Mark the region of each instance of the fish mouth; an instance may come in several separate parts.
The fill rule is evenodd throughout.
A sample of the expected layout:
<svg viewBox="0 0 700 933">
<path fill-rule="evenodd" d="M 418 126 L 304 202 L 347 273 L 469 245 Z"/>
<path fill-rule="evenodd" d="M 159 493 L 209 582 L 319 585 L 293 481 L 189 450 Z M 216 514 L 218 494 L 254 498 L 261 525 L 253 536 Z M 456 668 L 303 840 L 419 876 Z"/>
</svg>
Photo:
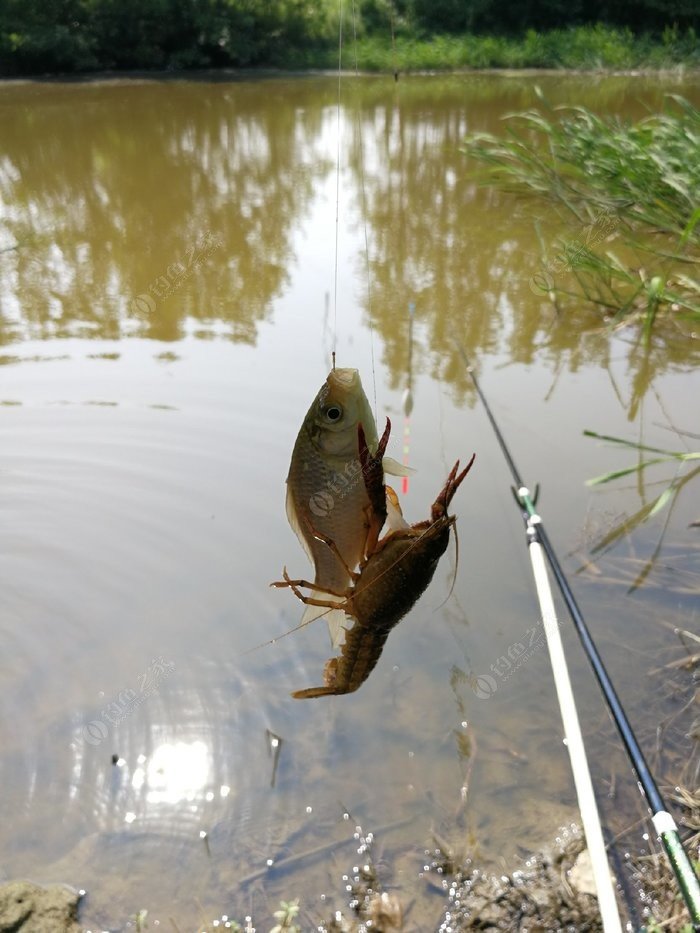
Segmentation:
<svg viewBox="0 0 700 933">
<path fill-rule="evenodd" d="M 340 368 L 332 371 L 329 375 L 327 380 L 329 385 L 334 385 L 346 391 L 354 387 L 359 381 L 359 370 L 351 368 Z"/>
</svg>

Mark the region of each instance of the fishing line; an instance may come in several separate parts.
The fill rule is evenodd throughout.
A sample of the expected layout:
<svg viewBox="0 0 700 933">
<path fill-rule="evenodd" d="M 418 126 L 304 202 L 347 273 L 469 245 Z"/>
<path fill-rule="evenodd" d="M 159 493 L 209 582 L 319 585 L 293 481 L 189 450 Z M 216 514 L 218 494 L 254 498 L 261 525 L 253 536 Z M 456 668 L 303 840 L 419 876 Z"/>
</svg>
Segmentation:
<svg viewBox="0 0 700 933">
<path fill-rule="evenodd" d="M 335 355 L 337 348 L 337 319 L 338 297 L 338 265 L 339 243 L 339 214 L 340 192 L 340 163 L 341 141 L 341 84 L 343 25 L 343 0 L 338 0 L 339 32 L 338 53 L 337 97 L 336 120 L 336 188 L 335 239 L 334 262 L 334 316 L 333 339 L 333 368 L 335 368 Z"/>
<path fill-rule="evenodd" d="M 340 196 L 341 128 L 341 95 L 342 73 L 343 23 L 343 0 L 338 0 L 338 12 L 339 22 L 336 125 L 336 204 L 335 227 L 334 276 L 334 329 L 333 348 L 337 350 L 338 287 Z M 367 281 L 367 301 L 370 337 L 370 350 L 373 386 L 374 415 L 376 421 L 378 416 L 375 355 L 374 350 L 374 331 L 372 307 L 372 293 L 369 254 L 369 239 L 367 225 L 366 195 L 361 120 L 361 114 L 358 109 L 357 118 L 357 129 L 359 145 L 359 156 L 361 191 L 361 209 L 364 237 L 365 264 Z M 355 76 L 359 76 L 357 50 L 356 7 L 353 0 L 351 6 Z"/>
<path fill-rule="evenodd" d="M 395 36 L 394 9 L 394 4 L 393 0 L 389 0 L 390 18 L 391 41 L 392 49 L 392 67 L 395 81 L 398 81 L 399 75 L 397 60 Z"/>
<path fill-rule="evenodd" d="M 274 645 L 278 641 L 301 630 L 301 629 L 314 622 L 326 615 L 332 609 L 328 608 L 326 612 L 322 613 L 310 620 L 303 621 L 296 626 L 265 642 L 257 645 L 240 653 L 240 657 L 248 655 L 263 648 Z M 273 582 L 270 586 L 276 586 Z"/>
<path fill-rule="evenodd" d="M 361 209 L 364 238 L 367 304 L 370 336 L 370 347 L 373 387 L 373 393 L 375 421 L 378 420 L 376 374 L 374 348 L 374 332 L 372 302 L 372 289 L 367 218 L 364 155 L 362 132 L 362 117 L 358 104 L 357 115 L 357 127 L 361 192 Z M 356 12 L 355 0 L 352 0 L 353 49 L 355 72 L 355 78 L 359 77 L 357 50 Z"/>
</svg>

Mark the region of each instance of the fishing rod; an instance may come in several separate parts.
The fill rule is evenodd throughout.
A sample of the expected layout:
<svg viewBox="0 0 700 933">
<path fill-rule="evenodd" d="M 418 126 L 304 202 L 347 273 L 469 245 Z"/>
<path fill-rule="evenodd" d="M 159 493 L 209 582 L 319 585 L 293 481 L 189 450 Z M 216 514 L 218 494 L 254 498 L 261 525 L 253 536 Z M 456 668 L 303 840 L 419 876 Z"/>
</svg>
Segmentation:
<svg viewBox="0 0 700 933">
<path fill-rule="evenodd" d="M 529 543 L 534 541 L 540 544 L 547 558 L 579 637 L 638 778 L 639 785 L 650 809 L 652 824 L 662 843 L 692 921 L 695 933 L 700 933 L 700 882 L 682 843 L 675 820 L 667 809 L 664 801 L 608 674 L 537 511 L 533 497 L 521 478 L 512 456 L 463 348 L 459 345 L 459 350 L 510 469 L 516 488 L 513 493 L 524 518 Z"/>
<path fill-rule="evenodd" d="M 600 916 L 604 933 L 622 933 L 621 921 L 587 755 L 555 606 L 543 548 L 535 536 L 534 529 L 527 528 L 528 548 L 551 667 L 575 789 L 589 855 Z"/>
</svg>

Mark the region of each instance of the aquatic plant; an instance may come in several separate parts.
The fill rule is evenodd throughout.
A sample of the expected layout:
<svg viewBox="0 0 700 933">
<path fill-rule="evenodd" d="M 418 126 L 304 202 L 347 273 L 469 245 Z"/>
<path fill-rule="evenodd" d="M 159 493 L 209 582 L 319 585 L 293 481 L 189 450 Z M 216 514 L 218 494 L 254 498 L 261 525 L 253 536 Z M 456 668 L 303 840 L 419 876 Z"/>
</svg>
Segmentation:
<svg viewBox="0 0 700 933">
<path fill-rule="evenodd" d="M 280 909 L 274 912 L 273 916 L 278 922 L 270 931 L 270 933 L 284 933 L 284 931 L 289 931 L 289 933 L 301 933 L 301 929 L 295 921 L 299 911 L 299 901 L 298 898 L 290 902 L 280 901 Z"/>
<path fill-rule="evenodd" d="M 664 463 L 675 462 L 681 464 L 695 460 L 700 460 L 700 451 L 673 451 L 654 447 L 599 433 L 589 430 L 584 430 L 584 435 L 624 446 L 635 450 L 661 455 L 647 459 L 641 459 L 633 465 L 610 471 L 586 481 L 586 485 L 593 486 L 603 484 L 622 477 L 641 472 L 649 466 Z M 651 502 L 647 503 L 636 517 L 636 524 L 653 516 L 670 504 L 687 482 L 700 472 L 700 466 L 682 477 L 679 472 Z M 628 521 L 625 526 L 626 532 L 631 529 Z"/>
<path fill-rule="evenodd" d="M 681 470 L 685 463 L 700 459 L 700 452 L 688 451 L 671 451 L 585 430 L 584 435 L 624 446 L 636 450 L 640 455 L 638 461 L 631 466 L 613 470 L 588 480 L 587 485 L 592 486 L 604 484 L 617 479 L 635 474 L 641 477 L 647 467 L 664 463 L 677 463 L 676 473 L 659 493 L 646 502 L 631 516 L 626 515 L 607 532 L 603 536 L 590 551 L 593 555 L 605 553 L 636 528 L 667 507 L 668 512 L 658 540 L 650 556 L 641 562 L 641 566 L 636 569 L 627 591 L 630 593 L 647 583 L 660 555 L 669 521 L 681 490 L 700 473 L 700 464 L 684 475 Z M 645 453 L 660 455 L 645 459 Z"/>
<path fill-rule="evenodd" d="M 628 595 L 643 585 L 658 585 L 659 581 L 654 581 L 652 572 L 657 568 L 671 518 L 682 489 L 700 474 L 700 464 L 685 474 L 682 469 L 686 463 L 700 459 L 700 451 L 671 451 L 585 430 L 584 435 L 637 450 L 639 458 L 635 464 L 610 471 L 588 480 L 586 485 L 593 486 L 604 484 L 620 478 L 636 474 L 639 478 L 639 489 L 643 504 L 633 515 L 624 514 L 600 538 L 590 550 L 591 555 L 599 556 L 607 552 L 638 527 L 666 508 L 667 513 L 655 545 L 650 555 L 643 558 L 635 556 L 630 564 L 614 582 L 626 584 Z M 642 477 L 647 467 L 665 463 L 674 463 L 678 466 L 670 481 L 665 481 L 661 492 L 647 499 Z M 675 582 L 671 584 L 663 577 L 662 584 L 667 591 L 671 589 L 679 593 L 697 594 L 697 584 L 679 572 L 676 566 Z M 649 458 L 645 457 L 647 453 L 660 455 Z M 690 526 L 697 526 L 700 522 L 692 521 Z"/>
<path fill-rule="evenodd" d="M 549 297 L 558 308 L 571 298 L 578 303 L 583 299 L 602 310 L 612 325 L 634 317 L 641 320 L 645 341 L 649 341 L 654 323 L 661 315 L 675 323 L 700 321 L 700 164 L 697 154 L 700 143 L 700 112 L 681 96 L 669 95 L 664 112 L 633 123 L 596 115 L 584 107 L 552 108 L 538 91 L 545 112 L 535 110 L 507 116 L 505 137 L 476 132 L 466 139 L 464 152 L 482 165 L 481 180 L 511 192 L 533 194 L 554 204 L 571 235 L 560 240 L 554 256 L 549 256 L 542 240 L 542 266 L 531 278 L 532 291 Z"/>
</svg>

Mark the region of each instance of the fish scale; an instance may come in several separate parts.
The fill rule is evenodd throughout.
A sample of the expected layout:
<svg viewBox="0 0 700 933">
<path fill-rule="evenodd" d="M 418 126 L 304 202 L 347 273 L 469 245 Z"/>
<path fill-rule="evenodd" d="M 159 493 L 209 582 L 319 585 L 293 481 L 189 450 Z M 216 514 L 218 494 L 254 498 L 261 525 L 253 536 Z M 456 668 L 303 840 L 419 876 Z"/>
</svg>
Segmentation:
<svg viewBox="0 0 700 933">
<path fill-rule="evenodd" d="M 375 421 L 357 369 L 340 368 L 332 370 L 308 410 L 295 443 L 287 479 L 287 514 L 290 525 L 295 532 L 314 567 L 314 584 L 327 591 L 344 595 L 351 581 L 347 568 L 354 569 L 362 558 L 367 535 L 369 500 L 362 477 L 358 453 L 358 425 L 362 425 L 370 451 L 377 451 L 377 434 Z M 344 611 L 307 607 L 302 624 L 324 615 L 327 619 L 333 644 L 338 645 L 343 634 Z M 315 531 L 334 542 L 343 561 L 322 541 L 313 535 Z"/>
</svg>

